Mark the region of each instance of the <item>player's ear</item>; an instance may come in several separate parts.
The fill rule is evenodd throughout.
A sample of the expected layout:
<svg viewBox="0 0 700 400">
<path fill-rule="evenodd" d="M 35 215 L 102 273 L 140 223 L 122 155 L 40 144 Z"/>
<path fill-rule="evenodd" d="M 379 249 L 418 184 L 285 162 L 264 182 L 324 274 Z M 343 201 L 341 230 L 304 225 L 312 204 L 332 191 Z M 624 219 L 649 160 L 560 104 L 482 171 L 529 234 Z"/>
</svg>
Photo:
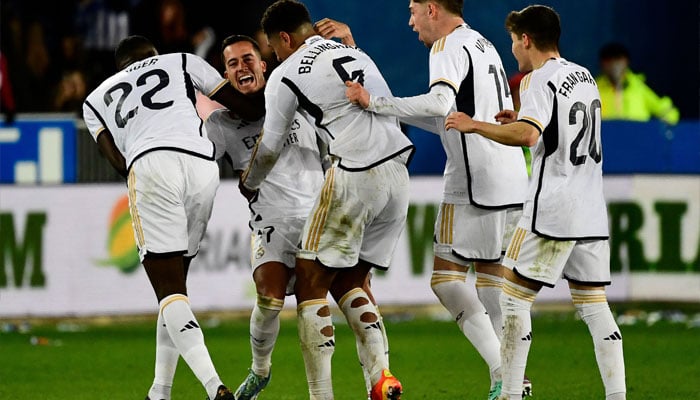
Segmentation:
<svg viewBox="0 0 700 400">
<path fill-rule="evenodd" d="M 267 69 L 267 63 L 263 60 L 261 60 L 260 63 L 262 72 L 265 73 Z"/>
<path fill-rule="evenodd" d="M 282 41 L 286 46 L 291 47 L 292 43 L 292 38 L 290 34 L 286 32 L 281 32 L 280 31 L 279 36 Z"/>
<path fill-rule="evenodd" d="M 523 45 L 525 49 L 529 49 L 532 44 L 532 42 L 529 36 L 525 33 L 522 34 L 522 39 Z"/>
</svg>

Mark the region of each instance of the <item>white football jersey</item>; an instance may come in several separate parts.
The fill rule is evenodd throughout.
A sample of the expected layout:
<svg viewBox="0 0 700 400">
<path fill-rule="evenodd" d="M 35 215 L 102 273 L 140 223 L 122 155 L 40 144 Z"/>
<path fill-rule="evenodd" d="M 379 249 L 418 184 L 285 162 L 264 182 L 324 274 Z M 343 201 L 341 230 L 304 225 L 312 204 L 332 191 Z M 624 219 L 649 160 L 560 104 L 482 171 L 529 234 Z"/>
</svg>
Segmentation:
<svg viewBox="0 0 700 400">
<path fill-rule="evenodd" d="M 541 67 L 523 78 L 520 89 L 522 106 L 519 115 L 519 120 L 535 126 L 542 134 L 533 148 L 532 180 L 523 213 L 530 226 L 523 226 L 541 236 L 559 239 L 604 239 L 608 237 L 608 226 L 606 205 L 603 193 L 601 133 L 601 105 L 599 92 L 595 81 L 589 70 L 560 58 L 549 60 Z"/>
<path fill-rule="evenodd" d="M 443 127 L 439 132 L 447 157 L 444 173 L 444 201 L 453 204 L 468 203 L 481 208 L 505 208 L 522 206 L 527 190 L 528 179 L 524 157 L 521 148 L 503 145 L 476 134 L 461 134 L 455 130 L 445 131 Z M 451 111 L 461 111 L 480 121 L 495 123 L 495 115 L 502 110 L 513 108 L 508 82 L 499 54 L 493 45 L 478 32 L 463 24 L 448 35 L 434 42 L 430 54 L 430 87 L 442 84 L 449 86 L 457 96 Z"/>
<path fill-rule="evenodd" d="M 282 217 L 299 216 L 307 216 L 312 208 L 323 183 L 324 176 L 315 131 L 301 115 L 297 114 L 294 118 L 278 161 L 260 186 L 258 197 L 249 205 L 254 214 L 253 219 L 260 217 L 266 220 Z M 235 170 L 244 171 L 247 167 L 257 140 L 263 125 L 263 119 L 252 122 L 233 117 L 228 110 L 220 109 L 211 113 L 205 123 L 208 138 L 215 144 L 217 160 L 225 155 Z"/>
<path fill-rule="evenodd" d="M 338 167 L 348 170 L 366 170 L 404 153 L 412 152 L 414 146 L 401 130 L 396 117 L 377 115 L 349 102 L 345 95 L 345 81 L 360 81 L 370 92 L 390 95 L 389 88 L 374 62 L 361 50 L 313 35 L 293 54 L 272 72 L 265 91 L 267 113 L 264 125 L 264 130 L 257 153 L 252 162 L 246 184 L 249 188 L 257 188 L 269 168 L 269 158 L 281 148 L 297 109 L 313 125 L 321 139 L 328 144 L 328 152 L 339 159 Z"/>
<path fill-rule="evenodd" d="M 137 157 L 149 151 L 161 149 L 180 151 L 204 158 L 214 160 L 213 144 L 202 135 L 202 121 L 195 110 L 195 89 L 209 96 L 228 83 L 218 72 L 200 57 L 185 52 L 159 55 L 134 63 L 107 79 L 88 96 L 83 105 L 83 114 L 86 125 L 95 139 L 105 128 L 111 133 L 118 149 L 124 155 L 128 168 Z"/>
</svg>

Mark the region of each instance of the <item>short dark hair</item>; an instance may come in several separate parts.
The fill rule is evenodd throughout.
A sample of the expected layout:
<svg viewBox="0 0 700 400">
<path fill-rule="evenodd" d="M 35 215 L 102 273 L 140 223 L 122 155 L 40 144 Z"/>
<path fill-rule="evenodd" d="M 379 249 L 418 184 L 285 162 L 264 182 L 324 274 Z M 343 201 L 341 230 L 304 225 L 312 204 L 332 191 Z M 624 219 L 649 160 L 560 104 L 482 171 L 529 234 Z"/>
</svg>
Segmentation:
<svg viewBox="0 0 700 400">
<path fill-rule="evenodd" d="M 436 3 L 440 5 L 446 10 L 451 13 L 457 15 L 461 17 L 463 16 L 463 0 L 413 0 L 414 3 L 425 4 L 423 3 L 432 2 Z"/>
<path fill-rule="evenodd" d="M 139 61 L 159 54 L 151 41 L 145 37 L 137 35 L 133 35 L 125 38 L 118 44 L 115 50 L 115 61 L 118 70 L 122 70 L 134 62 Z"/>
<path fill-rule="evenodd" d="M 267 8 L 263 15 L 261 22 L 261 26 L 264 32 L 268 36 L 281 32 L 296 32 L 302 26 L 306 24 L 311 24 L 311 18 L 308 10 L 304 4 L 294 0 L 278 0 Z"/>
<path fill-rule="evenodd" d="M 222 41 L 221 48 L 221 57 L 224 64 L 226 63 L 223 54 L 225 48 L 233 44 L 241 42 L 249 42 L 253 47 L 260 58 L 261 56 L 261 50 L 259 45 L 257 41 L 250 36 L 244 35 L 235 34 L 227 37 Z"/>
<path fill-rule="evenodd" d="M 619 43 L 608 43 L 601 48 L 599 52 L 599 57 L 600 61 L 614 59 L 625 58 L 629 59 L 629 53 L 626 47 Z"/>
<path fill-rule="evenodd" d="M 558 50 L 559 46 L 559 40 L 561 33 L 560 18 L 556 11 L 550 7 L 539 5 L 531 5 L 519 11 L 513 11 L 508 14 L 505 24 L 508 31 L 513 33 L 519 37 L 523 34 L 527 34 L 533 42 L 534 46 L 541 51 Z"/>
</svg>

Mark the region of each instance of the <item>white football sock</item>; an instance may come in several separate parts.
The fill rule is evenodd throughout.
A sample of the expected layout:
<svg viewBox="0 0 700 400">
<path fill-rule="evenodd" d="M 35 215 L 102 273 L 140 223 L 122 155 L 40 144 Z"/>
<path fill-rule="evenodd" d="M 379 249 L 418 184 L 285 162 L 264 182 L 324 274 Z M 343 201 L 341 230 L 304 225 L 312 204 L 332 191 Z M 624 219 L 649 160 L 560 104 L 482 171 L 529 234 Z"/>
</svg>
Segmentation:
<svg viewBox="0 0 700 400">
<path fill-rule="evenodd" d="M 388 369 L 388 359 L 385 352 L 384 338 L 381 329 L 381 322 L 376 313 L 376 308 L 362 288 L 355 288 L 346 293 L 339 301 L 338 304 L 345 316 L 350 327 L 352 328 L 355 335 L 358 354 L 361 364 L 370 381 L 370 388 L 380 379 L 381 373 L 384 369 Z"/>
<path fill-rule="evenodd" d="M 449 311 L 466 337 L 472 344 L 489 366 L 492 384 L 501 379 L 500 343 L 489 318 L 483 305 L 479 300 L 473 287 L 466 284 L 466 273 L 454 271 L 437 270 L 432 272 L 431 288 L 445 308 Z"/>
<path fill-rule="evenodd" d="M 476 272 L 476 288 L 479 300 L 482 302 L 489 316 L 493 328 L 500 340 L 502 333 L 502 314 L 500 306 L 500 296 L 502 289 L 503 278 L 498 276 L 484 273 Z"/>
<path fill-rule="evenodd" d="M 502 370 L 503 380 L 502 393 L 512 400 L 522 400 L 523 380 L 529 351 L 532 339 L 532 331 L 530 310 L 536 296 L 537 292 L 505 280 L 501 296 L 501 305 L 503 316 L 503 331 L 501 347 Z"/>
<path fill-rule="evenodd" d="M 579 314 L 588 327 L 593 340 L 596 359 L 606 392 L 606 399 L 624 399 L 626 391 L 622 336 L 609 307 L 604 290 L 581 290 L 571 289 L 572 299 Z"/>
<path fill-rule="evenodd" d="M 173 294 L 161 300 L 160 309 L 168 331 L 173 342 L 181 355 L 195 375 L 205 388 L 210 399 L 214 399 L 218 388 L 222 383 L 216 371 L 205 344 L 202 331 L 194 315 L 191 310 L 187 296 L 180 294 Z"/>
<path fill-rule="evenodd" d="M 299 335 L 309 389 L 310 400 L 333 400 L 333 394 L 331 372 L 331 361 L 335 345 L 332 321 L 327 299 L 315 299 L 301 302 L 297 307 Z M 318 314 L 329 314 L 322 317 Z"/>
<path fill-rule="evenodd" d="M 179 357 L 179 353 L 168 332 L 161 312 L 159 312 L 157 321 L 156 338 L 155 367 L 154 381 L 148 393 L 148 397 L 152 400 L 170 400 L 171 396 L 171 389 Z"/>
<path fill-rule="evenodd" d="M 269 376 L 271 364 L 271 356 L 279 333 L 280 325 L 279 315 L 284 303 L 284 299 L 279 299 L 263 296 L 258 296 L 258 299 L 252 312 L 250 322 L 250 340 L 253 360 L 252 365 L 252 369 L 255 374 L 266 377 Z"/>
</svg>

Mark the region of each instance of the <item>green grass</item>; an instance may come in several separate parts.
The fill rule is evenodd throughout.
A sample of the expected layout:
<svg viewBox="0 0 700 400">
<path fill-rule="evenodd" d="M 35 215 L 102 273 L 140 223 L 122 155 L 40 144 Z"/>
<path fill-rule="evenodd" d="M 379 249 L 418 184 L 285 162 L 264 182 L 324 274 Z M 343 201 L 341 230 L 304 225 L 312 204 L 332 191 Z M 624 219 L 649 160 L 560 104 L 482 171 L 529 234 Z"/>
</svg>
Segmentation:
<svg viewBox="0 0 700 400">
<path fill-rule="evenodd" d="M 62 399 L 143 399 L 152 379 L 154 338 L 154 323 L 121 323 L 107 326 L 89 326 L 82 332 L 61 332 L 52 324 L 37 325 L 28 333 L 0 333 L 0 399 L 7 400 L 30 398 Z M 407 400 L 430 399 L 485 399 L 489 384 L 487 368 L 453 323 L 423 319 L 395 323 L 386 318 L 390 341 L 392 370 L 403 382 Z M 660 322 L 649 327 L 641 324 L 623 327 L 629 399 L 697 399 L 697 390 L 691 382 L 700 374 L 700 328 L 689 329 L 683 324 Z M 573 313 L 541 313 L 533 321 L 534 339 L 529 359 L 528 374 L 533 382 L 535 399 L 604 399 L 604 394 L 596 366 L 590 337 L 584 324 L 574 319 Z M 220 375 L 228 385 L 235 388 L 245 375 L 250 362 L 247 320 L 228 320 L 215 327 L 207 327 L 203 318 L 206 341 Z M 299 349 L 295 320 L 284 321 L 273 358 L 273 380 L 260 399 L 308 399 L 304 369 Z M 339 323 L 336 332 L 336 351 L 334 357 L 334 389 L 338 400 L 363 399 L 364 386 L 355 351 L 354 339 L 348 327 Z M 173 391 L 173 400 L 205 399 L 205 393 L 184 362 L 180 361 Z M 62 342 L 60 346 L 39 346 L 30 344 L 30 336 L 39 336 Z"/>
</svg>

